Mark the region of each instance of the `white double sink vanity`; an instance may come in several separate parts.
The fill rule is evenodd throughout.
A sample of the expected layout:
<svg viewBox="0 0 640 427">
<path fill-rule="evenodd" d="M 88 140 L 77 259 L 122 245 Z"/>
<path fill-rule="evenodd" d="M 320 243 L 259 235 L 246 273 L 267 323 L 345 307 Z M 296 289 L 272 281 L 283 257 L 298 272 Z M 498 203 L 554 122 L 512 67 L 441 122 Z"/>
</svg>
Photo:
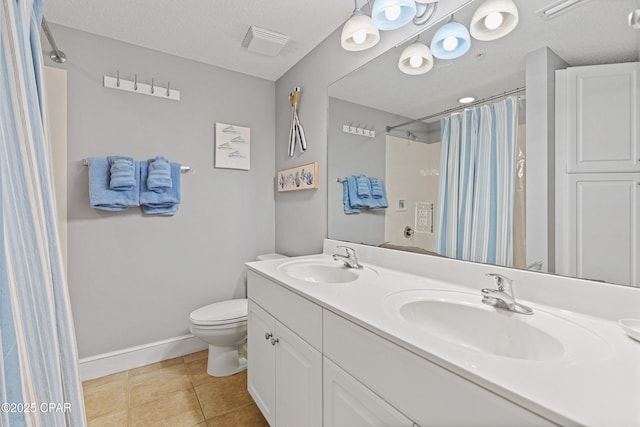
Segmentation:
<svg viewBox="0 0 640 427">
<path fill-rule="evenodd" d="M 334 260 L 330 254 L 345 253 L 339 241 L 325 240 L 323 254 L 293 258 L 249 263 L 248 294 L 248 390 L 271 426 L 423 426 L 464 425 L 511 426 L 576 425 L 627 426 L 640 425 L 640 343 L 626 336 L 615 320 L 619 317 L 640 317 L 640 290 L 511 269 L 350 244 L 357 252 L 363 269 L 347 268 L 341 259 Z M 483 303 L 483 288 L 495 288 L 490 272 L 513 279 L 516 301 L 533 310 L 530 315 Z"/>
</svg>

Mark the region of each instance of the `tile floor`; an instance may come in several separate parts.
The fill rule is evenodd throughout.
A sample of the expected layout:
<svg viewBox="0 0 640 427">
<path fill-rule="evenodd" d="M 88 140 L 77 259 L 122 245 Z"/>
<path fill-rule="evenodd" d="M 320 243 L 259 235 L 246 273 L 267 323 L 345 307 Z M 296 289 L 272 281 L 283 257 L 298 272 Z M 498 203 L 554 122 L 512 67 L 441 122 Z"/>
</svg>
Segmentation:
<svg viewBox="0 0 640 427">
<path fill-rule="evenodd" d="M 88 423 L 89 427 L 135 427 L 139 426 L 150 427 L 156 426 L 193 427 L 259 427 L 268 425 L 247 391 L 247 378 L 246 371 L 232 376 L 220 378 L 211 377 L 206 372 L 207 350 L 84 382 L 83 387 Z"/>
</svg>

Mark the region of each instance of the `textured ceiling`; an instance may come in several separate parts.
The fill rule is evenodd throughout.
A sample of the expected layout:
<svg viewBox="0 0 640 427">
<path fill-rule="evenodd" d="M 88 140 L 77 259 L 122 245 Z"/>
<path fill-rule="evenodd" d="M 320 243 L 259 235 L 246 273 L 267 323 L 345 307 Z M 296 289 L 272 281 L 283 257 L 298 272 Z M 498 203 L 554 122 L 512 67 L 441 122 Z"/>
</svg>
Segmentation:
<svg viewBox="0 0 640 427">
<path fill-rule="evenodd" d="M 45 17 L 50 22 L 224 68 L 274 81 L 283 74 L 350 17 L 354 3 L 350 0 L 282 0 L 272 1 L 238 0 L 45 0 Z M 240 46 L 250 24 L 290 36 L 290 40 L 278 56 L 270 57 L 251 52 Z"/>
<path fill-rule="evenodd" d="M 518 27 L 511 33 L 501 39 L 489 42 L 480 42 L 473 39 L 470 51 L 462 57 L 451 60 L 435 60 L 434 68 L 424 75 L 412 76 L 401 73 L 397 66 L 398 59 L 406 44 L 390 50 L 332 85 L 329 90 L 331 96 L 380 110 L 411 118 L 425 117 L 457 106 L 457 98 L 470 95 L 480 99 L 525 86 L 525 55 L 544 46 L 549 47 L 572 66 L 620 62 L 638 61 L 640 52 L 640 30 L 631 30 L 627 24 L 627 18 L 632 9 L 640 8 L 640 0 L 591 0 L 549 21 L 542 20 L 535 12 L 553 0 L 514 0 L 518 8 L 520 20 Z M 456 20 L 468 25 L 479 2 L 474 2 L 455 15 Z M 440 23 L 421 35 L 420 40 L 428 44 Z M 413 129 L 402 127 L 404 131 Z"/>
</svg>

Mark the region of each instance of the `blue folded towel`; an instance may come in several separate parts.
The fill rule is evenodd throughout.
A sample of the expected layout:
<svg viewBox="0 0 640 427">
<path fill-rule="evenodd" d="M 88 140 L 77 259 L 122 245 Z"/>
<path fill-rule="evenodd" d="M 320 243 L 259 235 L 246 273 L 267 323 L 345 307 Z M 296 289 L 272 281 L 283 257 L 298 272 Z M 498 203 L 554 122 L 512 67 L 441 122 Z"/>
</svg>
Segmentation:
<svg viewBox="0 0 640 427">
<path fill-rule="evenodd" d="M 143 213 L 148 214 L 173 215 L 177 212 L 181 199 L 180 179 L 181 177 L 181 165 L 176 163 L 170 163 L 171 169 L 171 173 L 172 187 L 162 192 L 157 193 L 149 189 L 147 183 L 149 164 L 150 161 L 145 161 L 137 162 L 140 166 L 140 205 L 142 205 Z"/>
<path fill-rule="evenodd" d="M 135 172 L 135 166 L 134 161 L 131 157 L 113 156 L 108 156 L 107 160 L 110 166 L 110 175 L 109 188 L 113 190 L 122 191 L 126 191 L 131 190 L 135 187 L 137 179 L 137 175 Z"/>
<path fill-rule="evenodd" d="M 343 182 L 343 196 L 344 210 L 345 214 L 355 214 L 360 213 L 360 209 L 352 206 L 350 201 L 349 192 L 349 187 L 346 178 Z"/>
<path fill-rule="evenodd" d="M 171 170 L 170 163 L 163 156 L 158 156 L 153 160 L 149 161 L 148 166 L 147 188 L 155 192 L 162 192 L 172 187 Z"/>
<path fill-rule="evenodd" d="M 136 161 L 134 164 L 134 173 L 135 181 L 134 186 L 131 190 L 118 191 L 110 189 L 110 170 L 111 166 L 107 158 L 88 158 L 89 174 L 89 187 L 90 203 L 93 208 L 110 211 L 123 211 L 133 206 L 139 206 L 139 194 L 140 189 L 139 176 L 139 168 Z"/>
<path fill-rule="evenodd" d="M 350 176 L 346 178 L 348 190 L 348 194 L 351 208 L 357 209 L 364 208 L 368 207 L 368 202 L 358 197 L 357 185 L 356 176 Z"/>
<path fill-rule="evenodd" d="M 371 209 L 380 209 L 387 208 L 388 204 L 385 186 L 383 181 L 376 178 L 369 178 L 371 189 L 371 193 L 373 197 L 370 206 Z"/>
<path fill-rule="evenodd" d="M 357 193 L 358 197 L 362 199 L 367 199 L 371 197 L 371 192 L 369 180 L 366 176 L 360 175 L 362 176 L 356 177 Z"/>
</svg>

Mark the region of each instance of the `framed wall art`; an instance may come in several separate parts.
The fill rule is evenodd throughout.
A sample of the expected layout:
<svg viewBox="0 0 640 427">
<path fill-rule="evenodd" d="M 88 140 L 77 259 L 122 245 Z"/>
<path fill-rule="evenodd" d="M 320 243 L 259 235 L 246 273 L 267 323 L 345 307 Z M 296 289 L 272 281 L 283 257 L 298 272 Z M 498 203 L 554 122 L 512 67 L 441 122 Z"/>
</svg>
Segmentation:
<svg viewBox="0 0 640 427">
<path fill-rule="evenodd" d="M 250 128 L 241 126 L 222 123 L 215 123 L 215 142 L 214 167 L 219 168 L 235 169 L 246 170 L 250 170 Z"/>
<path fill-rule="evenodd" d="M 318 163 L 315 162 L 291 168 L 279 171 L 277 177 L 278 192 L 285 192 L 302 190 L 317 189 L 318 187 Z"/>
</svg>

